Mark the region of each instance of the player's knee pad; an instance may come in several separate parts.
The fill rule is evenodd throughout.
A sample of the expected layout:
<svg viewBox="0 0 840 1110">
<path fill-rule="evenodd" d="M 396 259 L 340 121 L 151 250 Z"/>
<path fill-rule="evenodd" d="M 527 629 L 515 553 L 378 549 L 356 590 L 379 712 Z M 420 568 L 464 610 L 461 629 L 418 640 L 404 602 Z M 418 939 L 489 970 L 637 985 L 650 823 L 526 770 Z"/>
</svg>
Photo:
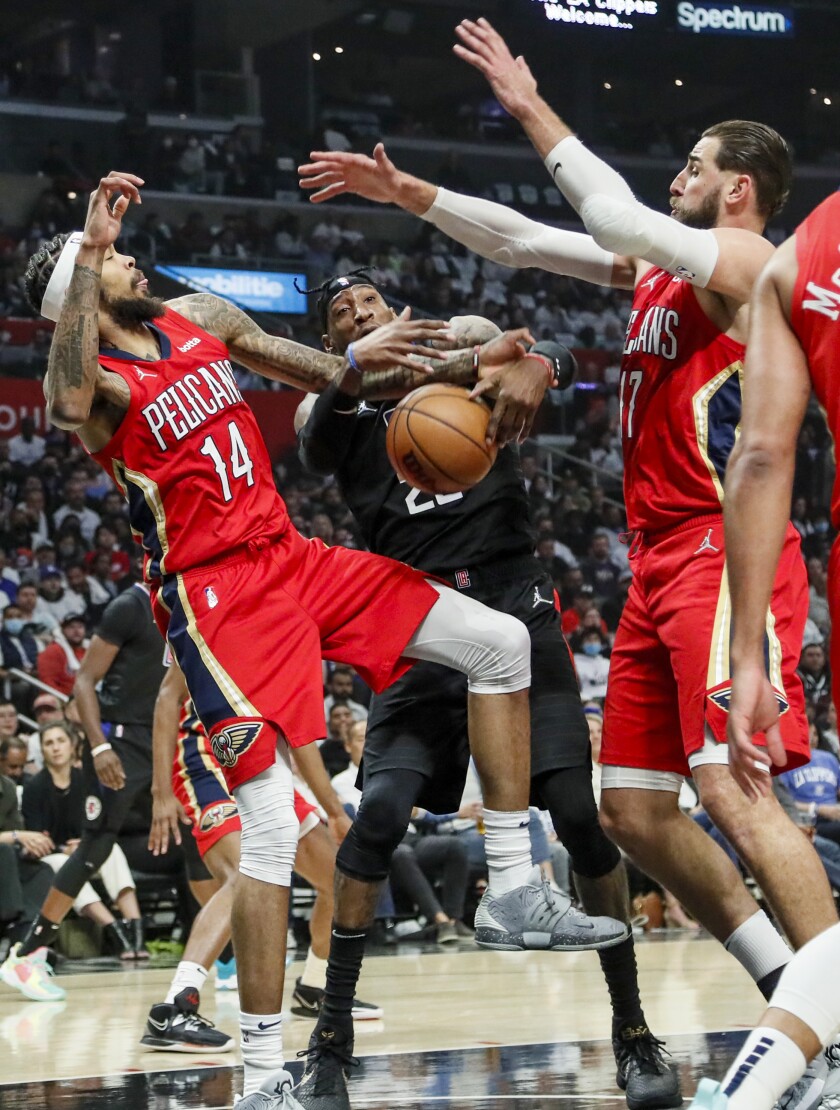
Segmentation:
<svg viewBox="0 0 840 1110">
<path fill-rule="evenodd" d="M 525 625 L 515 617 L 494 611 L 492 637 L 475 660 L 471 670 L 467 672 L 469 689 L 471 693 L 488 694 L 512 693 L 527 688 L 531 681 L 531 647 L 530 636 Z"/>
<path fill-rule="evenodd" d="M 467 676 L 469 689 L 472 693 L 489 694 L 513 693 L 531 686 L 531 645 L 528 630 L 517 618 L 486 607 L 454 590 L 429 580 L 440 596 L 415 633 L 406 649 L 407 655 L 452 667 Z"/>
<path fill-rule="evenodd" d="M 387 876 L 393 854 L 406 834 L 415 797 L 407 796 L 397 789 L 392 774 L 386 770 L 371 776 L 366 782 L 360 807 L 350 830 L 338 850 L 336 862 L 342 873 L 365 882 L 377 882 Z"/>
<path fill-rule="evenodd" d="M 542 802 L 549 811 L 559 838 L 569 852 L 574 872 L 586 878 L 597 879 L 614 870 L 621 858 L 619 850 L 606 835 L 600 824 L 591 784 L 591 772 L 589 768 L 578 767 L 552 771 L 538 778 L 538 788 Z"/>
<path fill-rule="evenodd" d="M 75 898 L 84 884 L 96 874 L 109 856 L 116 842 L 116 834 L 108 832 L 96 833 L 84 832 L 78 846 L 57 874 L 53 884 L 56 889 L 69 897 Z"/>
<path fill-rule="evenodd" d="M 242 824 L 239 872 L 245 876 L 282 887 L 289 887 L 298 842 L 299 824 L 294 811 L 293 794 L 293 781 L 287 753 L 280 748 L 276 762 L 264 772 L 235 788 L 234 793 Z"/>
</svg>

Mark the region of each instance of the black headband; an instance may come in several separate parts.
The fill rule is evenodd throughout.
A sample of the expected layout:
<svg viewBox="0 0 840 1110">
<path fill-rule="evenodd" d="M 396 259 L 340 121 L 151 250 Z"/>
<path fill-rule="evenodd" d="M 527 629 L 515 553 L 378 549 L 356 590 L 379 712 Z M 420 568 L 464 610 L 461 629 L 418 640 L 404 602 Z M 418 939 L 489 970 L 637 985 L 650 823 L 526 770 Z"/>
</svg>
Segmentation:
<svg viewBox="0 0 840 1110">
<path fill-rule="evenodd" d="M 384 296 L 384 292 L 376 281 L 370 277 L 366 270 L 360 269 L 344 275 L 335 276 L 330 278 L 319 286 L 309 289 L 300 286 L 294 280 L 294 286 L 297 291 L 306 295 L 319 295 L 316 304 L 323 332 L 327 333 L 328 310 L 331 303 L 341 292 L 355 285 L 365 285 L 374 288 Z"/>
</svg>

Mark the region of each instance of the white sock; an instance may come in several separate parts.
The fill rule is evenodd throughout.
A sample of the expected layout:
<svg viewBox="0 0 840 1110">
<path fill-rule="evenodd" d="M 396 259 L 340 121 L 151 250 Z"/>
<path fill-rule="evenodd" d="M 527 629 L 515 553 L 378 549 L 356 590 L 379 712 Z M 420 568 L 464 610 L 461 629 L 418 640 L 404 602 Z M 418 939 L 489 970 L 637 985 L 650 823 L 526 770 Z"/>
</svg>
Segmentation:
<svg viewBox="0 0 840 1110">
<path fill-rule="evenodd" d="M 241 1052 L 244 1068 L 244 1095 L 248 1095 L 257 1090 L 270 1074 L 283 1068 L 284 1062 L 281 1013 L 256 1015 L 240 1012 Z"/>
<path fill-rule="evenodd" d="M 528 810 L 520 811 L 496 811 L 485 809 L 483 815 L 485 830 L 485 847 L 488 870 L 488 889 L 491 894 L 498 895 L 527 884 L 532 865 L 530 837 L 528 828 L 530 819 Z"/>
<path fill-rule="evenodd" d="M 805 1056 L 795 1043 L 783 1033 L 768 1027 L 760 1027 L 750 1033 L 744 1047 L 722 1082 L 722 1089 L 728 1097 L 728 1110 L 771 1110 L 779 1098 L 804 1072 L 806 1065 Z"/>
<path fill-rule="evenodd" d="M 327 959 L 322 959 L 316 956 L 311 946 L 308 950 L 303 970 L 300 978 L 303 985 L 322 990 L 326 988 L 326 978 L 328 963 Z"/>
<path fill-rule="evenodd" d="M 186 988 L 191 987 L 200 993 L 209 972 L 198 963 L 182 960 L 178 965 L 165 1000 L 169 1004 L 174 1003 L 176 995 Z"/>
<path fill-rule="evenodd" d="M 759 910 L 739 926 L 724 943 L 725 949 L 737 959 L 757 984 L 770 973 L 787 964 L 793 955 L 789 947 L 763 911 Z"/>
<path fill-rule="evenodd" d="M 826 1045 L 833 1040 L 840 1025 L 840 925 L 834 925 L 807 943 L 794 957 L 785 970 L 770 1002 L 771 1006 L 789 1012 L 810 1027 L 822 1044 Z"/>
</svg>

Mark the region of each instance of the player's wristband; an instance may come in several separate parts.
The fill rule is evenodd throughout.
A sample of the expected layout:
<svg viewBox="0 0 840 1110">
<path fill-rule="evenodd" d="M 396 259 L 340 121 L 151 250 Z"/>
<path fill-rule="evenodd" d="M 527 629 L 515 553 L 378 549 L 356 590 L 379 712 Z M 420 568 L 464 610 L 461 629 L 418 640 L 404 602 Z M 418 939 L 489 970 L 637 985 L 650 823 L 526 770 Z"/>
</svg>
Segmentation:
<svg viewBox="0 0 840 1110">
<path fill-rule="evenodd" d="M 106 751 L 112 750 L 112 746 L 109 742 L 104 742 L 91 750 L 91 755 L 94 759 L 98 755 Z"/>
<path fill-rule="evenodd" d="M 348 346 L 345 352 L 345 356 L 353 369 L 358 372 L 362 373 L 355 359 L 353 352 L 353 345 L 351 342 Z"/>
</svg>

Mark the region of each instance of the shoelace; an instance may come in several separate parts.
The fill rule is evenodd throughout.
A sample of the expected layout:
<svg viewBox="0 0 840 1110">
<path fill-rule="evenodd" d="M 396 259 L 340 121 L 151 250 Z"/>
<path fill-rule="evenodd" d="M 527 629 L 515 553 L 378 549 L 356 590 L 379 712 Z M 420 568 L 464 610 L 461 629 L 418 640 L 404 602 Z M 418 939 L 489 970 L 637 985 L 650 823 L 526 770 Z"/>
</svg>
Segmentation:
<svg viewBox="0 0 840 1110">
<path fill-rule="evenodd" d="M 330 1041 L 322 1041 L 306 1049 L 301 1050 L 296 1053 L 297 1058 L 304 1058 L 308 1061 L 304 1068 L 308 1069 L 310 1061 L 314 1062 L 326 1055 L 332 1055 L 345 1067 L 358 1067 L 360 1062 L 358 1058 L 354 1057 L 346 1046 L 338 1046 Z"/>
<path fill-rule="evenodd" d="M 534 912 L 536 923 L 546 926 L 552 930 L 572 910 L 570 906 L 562 908 L 556 903 L 554 894 L 548 881 L 543 881 L 540 885 L 540 891 L 542 898 L 542 904 L 535 905 Z"/>
<path fill-rule="evenodd" d="M 196 1012 L 183 1014 L 185 1017 L 184 1026 L 188 1028 L 195 1029 L 215 1028 L 215 1024 Z"/>
<path fill-rule="evenodd" d="M 825 1049 L 825 1057 L 831 1067 L 836 1068 L 840 1067 L 840 1042 L 834 1042 Z"/>
<path fill-rule="evenodd" d="M 621 1039 L 617 1041 L 619 1048 L 619 1066 L 623 1067 L 634 1059 L 642 1069 L 647 1069 L 655 1074 L 661 1074 L 667 1066 L 664 1057 L 670 1055 L 664 1047 L 665 1042 L 658 1040 L 649 1030 L 642 1035 L 625 1040 Z"/>
</svg>

